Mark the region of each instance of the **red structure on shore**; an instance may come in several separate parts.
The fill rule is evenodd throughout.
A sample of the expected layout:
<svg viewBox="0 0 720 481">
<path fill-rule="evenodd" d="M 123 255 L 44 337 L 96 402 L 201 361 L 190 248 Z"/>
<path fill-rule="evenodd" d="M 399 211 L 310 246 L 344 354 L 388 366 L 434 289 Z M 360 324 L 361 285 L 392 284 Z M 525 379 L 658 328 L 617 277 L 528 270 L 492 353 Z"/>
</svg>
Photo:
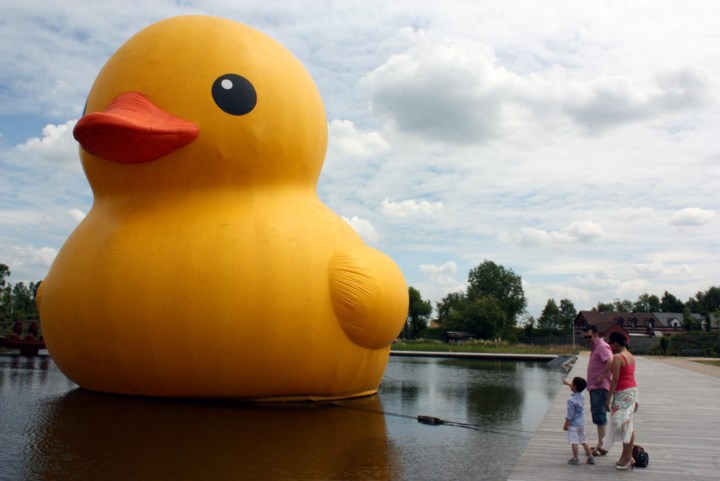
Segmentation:
<svg viewBox="0 0 720 481">
<path fill-rule="evenodd" d="M 4 347 L 10 349 L 19 349 L 21 355 L 32 356 L 38 355 L 39 350 L 46 348 L 43 338 L 39 334 L 39 325 L 37 321 L 31 321 L 27 333 L 23 338 L 24 322 L 19 320 L 14 323 L 12 334 L 9 336 L 0 336 L 0 347 Z"/>
</svg>

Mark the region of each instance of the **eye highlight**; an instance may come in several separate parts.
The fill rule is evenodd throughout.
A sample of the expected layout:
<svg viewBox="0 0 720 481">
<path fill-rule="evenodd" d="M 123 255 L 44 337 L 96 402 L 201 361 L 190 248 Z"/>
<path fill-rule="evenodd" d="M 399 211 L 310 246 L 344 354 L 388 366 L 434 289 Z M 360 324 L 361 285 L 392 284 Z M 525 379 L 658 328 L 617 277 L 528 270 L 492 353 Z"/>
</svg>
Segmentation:
<svg viewBox="0 0 720 481">
<path fill-rule="evenodd" d="M 244 115 L 252 111 L 257 103 L 257 95 L 255 89 L 250 81 L 240 75 L 234 74 L 224 74 L 216 79 L 212 86 L 212 95 L 215 102 L 224 112 L 233 115 Z"/>
</svg>

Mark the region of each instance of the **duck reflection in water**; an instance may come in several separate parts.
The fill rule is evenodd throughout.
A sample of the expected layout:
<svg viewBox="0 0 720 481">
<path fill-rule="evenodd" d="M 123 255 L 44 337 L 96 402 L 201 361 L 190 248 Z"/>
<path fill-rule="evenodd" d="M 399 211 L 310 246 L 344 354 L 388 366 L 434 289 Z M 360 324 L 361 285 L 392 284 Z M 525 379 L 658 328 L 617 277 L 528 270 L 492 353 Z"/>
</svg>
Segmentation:
<svg viewBox="0 0 720 481">
<path fill-rule="evenodd" d="M 201 401 L 175 401 L 105 395 L 77 389 L 44 404 L 45 412 L 40 415 L 31 435 L 34 441 L 30 455 L 26 457 L 26 479 L 61 481 L 73 479 L 109 481 L 139 479 L 151 480 L 300 479 L 387 480 L 403 478 L 397 453 L 388 438 L 380 400 L 377 396 L 331 403 L 255 404 Z"/>
</svg>

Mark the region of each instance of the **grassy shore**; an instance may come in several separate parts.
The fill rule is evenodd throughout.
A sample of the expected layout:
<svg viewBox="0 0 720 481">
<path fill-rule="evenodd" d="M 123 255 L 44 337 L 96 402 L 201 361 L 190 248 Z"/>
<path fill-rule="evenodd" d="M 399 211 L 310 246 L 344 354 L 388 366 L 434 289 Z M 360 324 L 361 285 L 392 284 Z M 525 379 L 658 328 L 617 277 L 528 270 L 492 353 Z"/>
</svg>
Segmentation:
<svg viewBox="0 0 720 481">
<path fill-rule="evenodd" d="M 536 354 L 572 355 L 577 354 L 580 350 L 580 346 L 574 347 L 570 345 L 550 345 L 542 346 L 538 345 L 516 344 L 501 342 L 477 341 L 472 340 L 454 343 L 445 343 L 440 341 L 426 340 L 399 340 L 391 346 L 391 351 L 418 351 L 441 352 L 464 352 L 497 353 Z"/>
<path fill-rule="evenodd" d="M 692 362 L 695 362 L 713 366 L 720 367 L 720 360 L 714 361 L 716 360 L 696 360 Z"/>
</svg>

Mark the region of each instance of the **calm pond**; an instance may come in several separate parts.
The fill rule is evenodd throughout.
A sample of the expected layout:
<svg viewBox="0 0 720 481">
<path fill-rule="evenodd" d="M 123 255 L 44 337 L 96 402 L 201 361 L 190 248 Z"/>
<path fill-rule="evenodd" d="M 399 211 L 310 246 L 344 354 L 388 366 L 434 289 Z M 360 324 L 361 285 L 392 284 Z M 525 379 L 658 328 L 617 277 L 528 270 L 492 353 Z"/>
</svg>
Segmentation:
<svg viewBox="0 0 720 481">
<path fill-rule="evenodd" d="M 417 480 L 506 479 L 561 385 L 565 371 L 548 369 L 543 363 L 527 362 L 391 357 L 378 397 L 322 404 L 255 405 L 231 402 L 172 401 L 97 394 L 80 389 L 60 372 L 48 356 L 28 357 L 0 354 L 0 481 L 117 481 L 330 480 Z M 432 425 L 418 422 L 418 415 L 443 419 L 446 424 Z"/>
</svg>

